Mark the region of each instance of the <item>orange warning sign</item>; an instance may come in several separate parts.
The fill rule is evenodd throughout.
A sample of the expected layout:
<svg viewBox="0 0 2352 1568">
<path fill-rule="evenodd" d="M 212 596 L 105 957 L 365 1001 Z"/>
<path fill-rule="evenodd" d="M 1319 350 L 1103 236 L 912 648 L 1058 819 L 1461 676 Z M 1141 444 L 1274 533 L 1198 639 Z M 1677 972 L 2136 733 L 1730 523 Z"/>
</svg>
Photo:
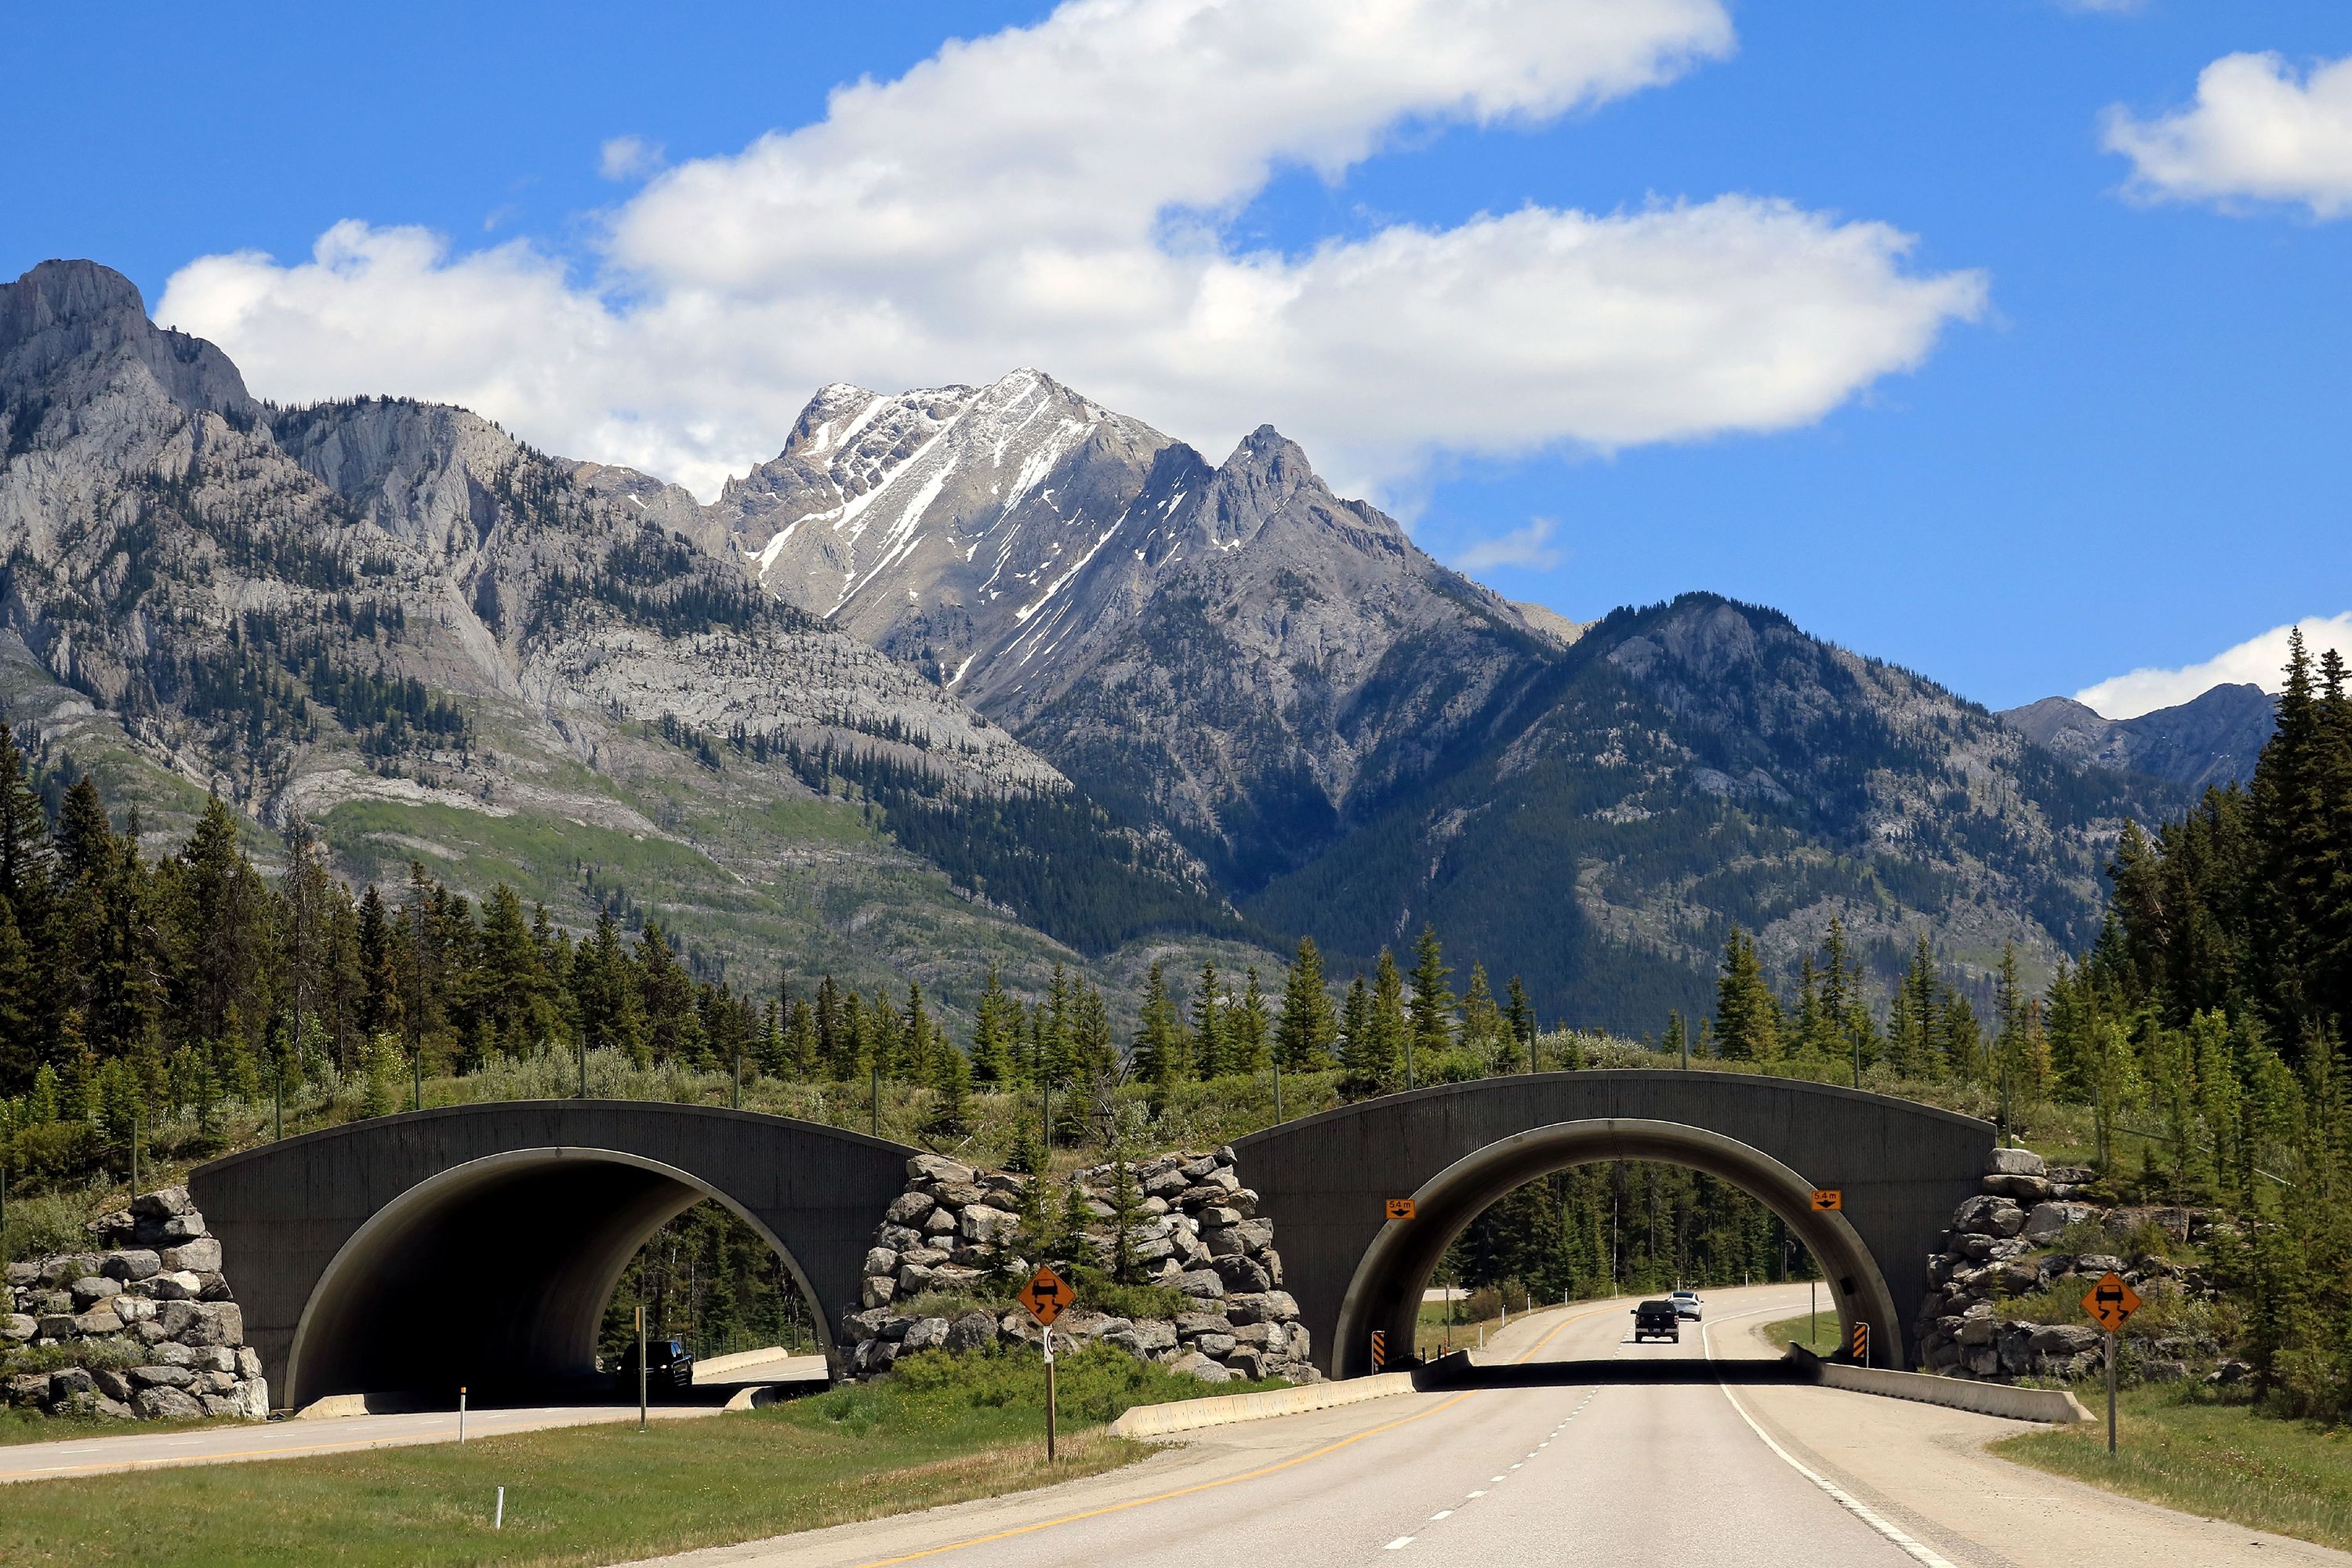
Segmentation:
<svg viewBox="0 0 2352 1568">
<path fill-rule="evenodd" d="M 1411 1197 L 1388 1199 L 1385 1203 L 1385 1218 L 1393 1221 L 1410 1220 L 1415 1217 L 1417 1211 L 1416 1201 Z"/>
<path fill-rule="evenodd" d="M 1042 1325 L 1050 1326 L 1075 1298 L 1071 1288 L 1047 1266 L 1041 1265 L 1018 1293 L 1017 1300 Z"/>
<path fill-rule="evenodd" d="M 1841 1189 L 1815 1189 L 1811 1193 L 1811 1207 L 1818 1211 L 1843 1211 L 1843 1196 Z"/>
<path fill-rule="evenodd" d="M 2109 1332 L 2118 1331 L 2126 1320 L 2143 1304 L 2142 1299 L 2119 1274 L 2110 1271 L 2102 1278 L 2082 1300 L 2082 1304 L 2090 1316 Z"/>
</svg>

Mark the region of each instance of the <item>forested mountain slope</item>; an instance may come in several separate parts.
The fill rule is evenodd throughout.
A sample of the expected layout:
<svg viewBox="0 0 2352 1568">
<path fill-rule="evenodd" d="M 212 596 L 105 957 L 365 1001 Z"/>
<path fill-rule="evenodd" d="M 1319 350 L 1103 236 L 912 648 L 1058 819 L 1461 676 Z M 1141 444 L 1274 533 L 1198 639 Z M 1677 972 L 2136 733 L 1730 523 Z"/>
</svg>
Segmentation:
<svg viewBox="0 0 2352 1568">
<path fill-rule="evenodd" d="M 217 349 L 150 324 L 129 281 L 91 263 L 57 262 L 0 288 L 0 540 L 5 548 L 10 705 L 52 767 L 111 769 L 175 827 L 211 788 L 269 825 L 310 817 L 356 876 L 395 875 L 413 855 L 479 893 L 501 876 L 574 919 L 597 903 L 658 915 L 711 963 L 772 964 L 780 949 L 811 970 L 955 973 L 950 988 L 975 988 L 988 957 L 1041 981 L 1059 952 L 1039 931 L 1097 951 L 1142 928 L 1230 930 L 1235 922 L 1194 861 L 1164 836 L 1118 827 L 1043 757 L 900 661 L 758 590 L 717 553 L 692 499 L 628 473 L 543 457 L 465 410 L 391 399 L 282 410 L 256 401 Z"/>
<path fill-rule="evenodd" d="M 2083 948 L 2096 933 L 2104 898 L 2101 869 L 2125 818 L 2178 808 L 2168 785 L 2095 769 L 2078 773 L 1932 681 L 1809 637 L 1780 614 L 1696 593 L 1650 609 L 1619 611 L 1592 627 L 1486 727 L 1486 745 L 1472 759 L 1364 820 L 1315 863 L 1277 879 L 1246 906 L 1268 926 L 1311 920 L 1326 946 L 1356 960 L 1431 921 L 1498 973 L 1520 973 L 1547 1016 L 1567 996 L 1571 1016 L 1630 1031 L 1655 1030 L 1669 1007 L 1705 1012 L 1713 972 L 1734 924 L 1756 935 L 1769 968 L 1791 970 L 1837 915 L 1880 975 L 1892 976 L 1920 931 L 1961 971 L 1987 974 L 2011 941 L 2034 963 Z"/>
</svg>

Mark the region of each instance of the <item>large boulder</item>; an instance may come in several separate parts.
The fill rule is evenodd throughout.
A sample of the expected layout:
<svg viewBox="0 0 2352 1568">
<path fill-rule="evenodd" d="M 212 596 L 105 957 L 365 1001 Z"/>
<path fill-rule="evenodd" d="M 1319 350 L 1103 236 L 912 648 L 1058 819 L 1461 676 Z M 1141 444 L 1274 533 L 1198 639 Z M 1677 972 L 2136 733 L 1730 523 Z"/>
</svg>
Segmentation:
<svg viewBox="0 0 2352 1568">
<path fill-rule="evenodd" d="M 1964 1234 L 2005 1237 L 2016 1236 L 2024 1225 L 2025 1213 L 2019 1205 L 2006 1198 L 1990 1194 L 1969 1198 L 1955 1214 L 1955 1228 Z"/>
<path fill-rule="evenodd" d="M 964 1184 L 971 1182 L 976 1173 L 973 1167 L 936 1154 L 918 1153 L 907 1161 L 907 1173 L 910 1181 Z"/>
<path fill-rule="evenodd" d="M 921 1191 L 909 1191 L 901 1194 L 887 1209 L 886 1217 L 889 1223 L 910 1226 L 919 1224 L 937 1205 L 933 1198 Z"/>
<path fill-rule="evenodd" d="M 157 1385 L 142 1389 L 131 1402 L 132 1411 L 140 1419 L 152 1420 L 202 1417 L 205 1413 L 204 1406 L 196 1398 L 176 1387 Z"/>
<path fill-rule="evenodd" d="M 2032 1350 L 2037 1354 L 2048 1357 L 2071 1355 L 2097 1348 L 2102 1341 L 2102 1331 L 2093 1327 L 2080 1324 L 2033 1325 L 2030 1341 Z"/>
<path fill-rule="evenodd" d="M 38 1321 L 27 1314 L 11 1312 L 0 1315 L 0 1341 L 21 1343 L 32 1340 L 39 1331 Z"/>
<path fill-rule="evenodd" d="M 2043 1157 L 2029 1150 L 2015 1148 L 1995 1148 L 1988 1158 L 1987 1174 L 2022 1174 L 2044 1177 L 2048 1173 Z"/>
<path fill-rule="evenodd" d="M 140 1389 L 164 1388 L 184 1389 L 193 1385 L 197 1374 L 185 1366 L 160 1364 L 132 1367 L 127 1374 L 132 1384 Z"/>
<path fill-rule="evenodd" d="M 900 1342 L 902 1354 L 945 1346 L 951 1324 L 945 1317 L 925 1317 L 910 1324 Z"/>
<path fill-rule="evenodd" d="M 107 1278 L 128 1284 L 151 1278 L 161 1270 L 163 1266 L 160 1255 L 152 1249 L 124 1249 L 110 1253 L 101 1258 L 100 1269 Z"/>
<path fill-rule="evenodd" d="M 122 1289 L 121 1282 L 100 1274 L 73 1281 L 69 1293 L 78 1310 L 87 1310 L 100 1301 L 120 1294 Z"/>
<path fill-rule="evenodd" d="M 2088 1221 L 2097 1212 L 2090 1205 L 2083 1203 L 2061 1200 L 2038 1203 L 2027 1216 L 2021 1234 L 2030 1242 L 2044 1242 L 2053 1239 L 2072 1226 Z"/>
<path fill-rule="evenodd" d="M 944 1348 L 952 1352 L 981 1349 L 993 1343 L 998 1336 L 996 1320 L 987 1311 L 974 1310 L 956 1319 L 949 1325 L 944 1341 Z"/>
<path fill-rule="evenodd" d="M 178 1246 L 164 1249 L 161 1254 L 161 1267 L 163 1271 L 202 1274 L 216 1273 L 220 1270 L 223 1258 L 221 1243 L 216 1239 L 207 1237 L 184 1242 Z"/>
<path fill-rule="evenodd" d="M 1198 1269 L 1179 1274 L 1166 1282 L 1185 1295 L 1203 1299 L 1212 1299 L 1223 1296 L 1227 1289 L 1224 1281 L 1214 1270 Z"/>
<path fill-rule="evenodd" d="M 1196 1350 L 1186 1353 L 1167 1363 L 1171 1373 L 1192 1377 L 1204 1383 L 1220 1384 L 1230 1382 L 1233 1375 L 1226 1367 Z"/>
</svg>

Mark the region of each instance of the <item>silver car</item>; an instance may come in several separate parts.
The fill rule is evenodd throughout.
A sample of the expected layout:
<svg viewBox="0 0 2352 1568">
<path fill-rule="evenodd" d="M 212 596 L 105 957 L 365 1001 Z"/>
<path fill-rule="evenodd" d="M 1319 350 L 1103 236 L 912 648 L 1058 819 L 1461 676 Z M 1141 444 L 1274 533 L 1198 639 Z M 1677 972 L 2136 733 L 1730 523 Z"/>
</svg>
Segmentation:
<svg viewBox="0 0 2352 1568">
<path fill-rule="evenodd" d="M 1702 1318 L 1702 1306 L 1700 1298 L 1696 1292 L 1685 1289 L 1673 1291 L 1668 1299 L 1674 1306 L 1678 1319 L 1699 1321 Z"/>
</svg>

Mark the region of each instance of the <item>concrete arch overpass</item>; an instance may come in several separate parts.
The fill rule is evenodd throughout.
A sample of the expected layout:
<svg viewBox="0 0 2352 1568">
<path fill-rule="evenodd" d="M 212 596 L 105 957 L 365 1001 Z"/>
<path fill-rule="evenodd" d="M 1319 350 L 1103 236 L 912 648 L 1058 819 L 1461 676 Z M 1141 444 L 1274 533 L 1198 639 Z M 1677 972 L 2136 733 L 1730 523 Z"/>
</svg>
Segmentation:
<svg viewBox="0 0 2352 1568">
<path fill-rule="evenodd" d="M 278 1405 L 293 1408 L 332 1394 L 455 1390 L 534 1395 L 577 1386 L 592 1371 L 602 1312 L 630 1258 L 663 1224 L 707 1197 L 723 1203 L 770 1243 L 812 1304 L 828 1358 L 834 1357 L 839 1314 L 856 1309 L 863 1256 L 916 1150 L 843 1130 L 762 1114 L 658 1102 L 580 1100 L 476 1104 L 377 1118 L 288 1139 L 199 1167 L 188 1185 L 224 1248 L 226 1268 Z"/>
<path fill-rule="evenodd" d="M 1345 1106 L 1235 1141 L 1240 1176 L 1258 1193 L 1322 1370 L 1340 1378 L 1370 1371 L 1370 1331 L 1385 1330 L 1391 1346 L 1411 1347 L 1422 1293 L 1449 1242 L 1490 1204 L 1526 1181 L 1573 1165 L 1613 1160 L 1653 1160 L 1700 1169 L 1748 1192 L 1780 1217 L 1820 1260 L 1843 1324 L 1868 1321 L 1877 1365 L 1911 1365 L 1909 1329 L 1927 1288 L 1926 1265 L 1958 1204 L 1977 1193 L 1995 1136 L 1989 1123 L 1902 1100 L 1801 1080 L 1736 1073 L 1638 1069 L 1522 1075 L 1434 1087 Z M 1813 1188 L 1840 1189 L 1843 1211 L 1825 1214 L 1810 1207 Z M 1387 1221 L 1382 1203 L 1397 1196 L 1417 1200 L 1413 1221 Z"/>
<path fill-rule="evenodd" d="M 477 1104 L 378 1118 L 299 1136 L 201 1166 L 188 1184 L 225 1249 L 224 1265 L 278 1405 L 292 1408 L 334 1394 L 473 1389 L 480 1395 L 558 1394 L 590 1375 L 601 1314 L 629 1259 L 662 1224 L 705 1198 L 721 1202 L 770 1243 L 812 1304 L 832 1360 L 843 1315 L 857 1309 L 863 1258 L 918 1150 L 840 1129 L 751 1112 L 646 1101 L 555 1100 Z M 1234 1144 L 1242 1180 L 1257 1191 L 1321 1369 L 1337 1377 L 1367 1372 L 1371 1329 L 1410 1346 L 1422 1290 L 1452 1237 L 1504 1193 L 1547 1172 L 1604 1160 L 1661 1160 L 1710 1173 L 1753 1194 L 1781 1217 L 1822 1262 L 1843 1321 L 1871 1322 L 1878 1364 L 1909 1364 L 1908 1330 L 1926 1289 L 1926 1262 L 1959 1204 L 1977 1191 L 1994 1138 L 1990 1124 L 1888 1097 L 1756 1074 L 1634 1070 L 1526 1075 L 1440 1086 L 1350 1105 L 1249 1136 Z M 1411 1196 L 1419 1207 L 1412 1222 L 1386 1221 L 1383 1200 Z M 1811 1209 L 1814 1187 L 1842 1189 L 1842 1214 Z"/>
</svg>

